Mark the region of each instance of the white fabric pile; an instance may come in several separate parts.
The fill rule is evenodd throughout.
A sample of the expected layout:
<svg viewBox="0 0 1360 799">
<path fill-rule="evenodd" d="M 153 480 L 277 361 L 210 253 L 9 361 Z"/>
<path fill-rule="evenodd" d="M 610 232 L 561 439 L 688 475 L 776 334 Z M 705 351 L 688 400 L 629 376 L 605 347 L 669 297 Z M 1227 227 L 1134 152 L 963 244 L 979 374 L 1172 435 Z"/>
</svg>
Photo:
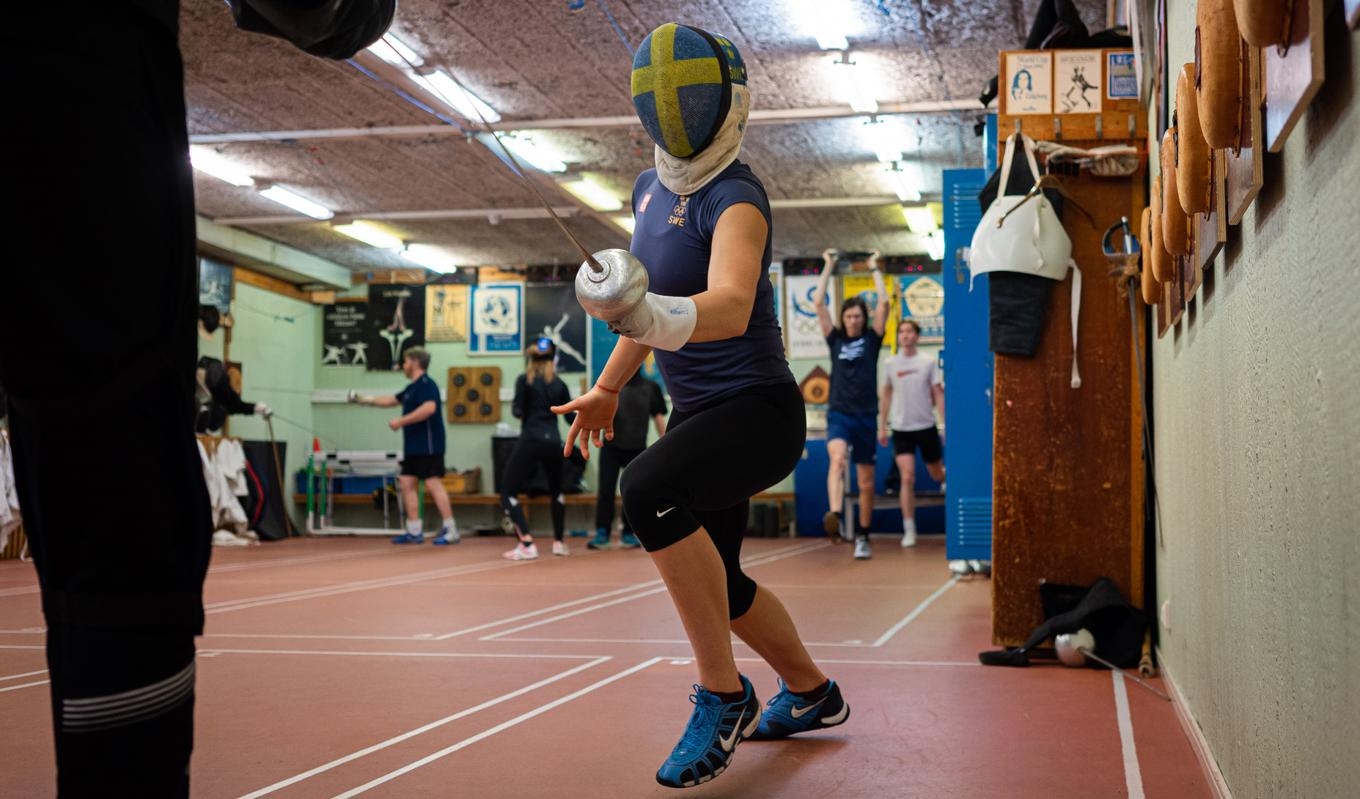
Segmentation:
<svg viewBox="0 0 1360 799">
<path fill-rule="evenodd" d="M 212 544 L 220 546 L 246 546 L 259 543 L 258 534 L 248 529 L 248 519 L 238 498 L 248 495 L 244 450 L 238 441 L 228 438 L 218 440 L 211 455 L 201 438 L 198 445 L 212 510 L 214 534 Z"/>
</svg>

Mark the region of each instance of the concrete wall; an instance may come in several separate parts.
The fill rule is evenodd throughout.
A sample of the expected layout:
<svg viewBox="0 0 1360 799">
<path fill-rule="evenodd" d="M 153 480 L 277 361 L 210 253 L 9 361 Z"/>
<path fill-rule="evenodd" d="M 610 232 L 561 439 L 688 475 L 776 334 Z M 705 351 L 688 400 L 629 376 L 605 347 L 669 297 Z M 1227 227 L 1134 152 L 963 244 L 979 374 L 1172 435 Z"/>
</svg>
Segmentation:
<svg viewBox="0 0 1360 799">
<path fill-rule="evenodd" d="M 1163 526 L 1157 548 L 1158 601 L 1164 608 L 1160 649 L 1236 799 L 1275 797 L 1326 799 L 1356 796 L 1360 779 L 1360 362 L 1360 150 L 1354 143 L 1360 126 L 1355 35 L 1344 29 L 1337 3 L 1330 3 L 1327 81 L 1280 155 L 1266 155 L 1266 187 L 1239 227 L 1231 228 L 1226 251 L 1205 275 L 1205 284 L 1180 324 L 1153 346 L 1154 407 L 1157 471 Z M 1170 64 L 1193 60 L 1195 2 L 1170 0 L 1168 14 Z"/>
</svg>

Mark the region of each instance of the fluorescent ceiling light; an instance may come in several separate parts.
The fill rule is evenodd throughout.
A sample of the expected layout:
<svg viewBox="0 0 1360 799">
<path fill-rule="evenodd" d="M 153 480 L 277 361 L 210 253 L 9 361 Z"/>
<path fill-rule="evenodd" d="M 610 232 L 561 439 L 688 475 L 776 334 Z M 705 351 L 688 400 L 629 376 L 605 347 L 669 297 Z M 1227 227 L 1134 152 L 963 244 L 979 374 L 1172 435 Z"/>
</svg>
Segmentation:
<svg viewBox="0 0 1360 799">
<path fill-rule="evenodd" d="M 413 74 L 413 78 L 417 83 L 443 101 L 458 114 L 469 120 L 476 121 L 483 119 L 490 124 L 501 120 L 500 114 L 474 94 L 459 84 L 445 70 L 436 70 L 426 74 Z"/>
<path fill-rule="evenodd" d="M 928 206 L 902 206 L 902 213 L 906 224 L 912 233 L 923 235 L 929 235 L 939 229 L 936 219 L 934 210 Z"/>
<path fill-rule="evenodd" d="M 876 155 L 879 161 L 889 163 L 903 160 L 903 145 L 906 139 L 906 134 L 899 125 L 882 119 L 865 122 L 862 127 L 863 138 Z"/>
<path fill-rule="evenodd" d="M 599 211 L 617 211 L 623 207 L 622 201 L 609 190 L 598 183 L 592 178 L 587 177 L 581 179 L 562 182 L 561 186 L 593 209 Z"/>
<path fill-rule="evenodd" d="M 903 202 L 919 202 L 921 198 L 920 189 L 921 182 L 919 165 L 908 162 L 896 162 L 891 168 L 885 171 L 899 200 Z"/>
<path fill-rule="evenodd" d="M 815 38 L 822 50 L 845 50 L 850 46 L 846 36 L 859 34 L 863 27 L 852 5 L 846 0 L 787 0 L 788 9 L 804 33 Z"/>
<path fill-rule="evenodd" d="M 854 111 L 861 113 L 875 113 L 879 110 L 875 94 L 875 87 L 878 82 L 875 74 L 852 61 L 847 60 L 848 56 L 844 56 L 830 60 L 832 70 L 832 79 L 837 92 Z"/>
<path fill-rule="evenodd" d="M 943 237 L 940 233 L 934 233 L 926 237 L 927 254 L 934 260 L 939 261 L 943 261 L 945 245 Z"/>
<path fill-rule="evenodd" d="M 334 225 L 333 230 L 338 233 L 381 249 L 401 250 L 403 243 L 400 238 L 375 224 L 364 220 L 356 220 L 347 224 Z"/>
<path fill-rule="evenodd" d="M 423 63 L 423 59 L 411 48 L 389 32 L 372 45 L 366 49 L 384 61 L 399 68 L 420 67 Z"/>
<path fill-rule="evenodd" d="M 334 212 L 318 203 L 308 199 L 277 185 L 272 185 L 260 191 L 261 196 L 318 220 L 330 219 L 334 216 Z"/>
<path fill-rule="evenodd" d="M 527 163 L 535 168 L 546 172 L 561 173 L 566 171 L 566 165 L 551 148 L 536 141 L 533 137 L 518 132 L 514 132 L 499 138 L 517 159 Z"/>
<path fill-rule="evenodd" d="M 190 158 L 193 168 L 236 186 L 252 186 L 254 182 L 252 178 L 245 169 L 223 158 L 214 150 L 204 147 L 190 147 Z"/>
<path fill-rule="evenodd" d="M 635 233 L 635 225 L 636 219 L 630 215 L 628 216 L 621 216 L 611 217 L 611 221 L 630 234 Z"/>
<path fill-rule="evenodd" d="M 401 253 L 402 257 L 410 261 L 433 271 L 441 273 L 454 273 L 458 268 L 452 255 L 440 248 L 422 244 L 409 244 Z"/>
</svg>

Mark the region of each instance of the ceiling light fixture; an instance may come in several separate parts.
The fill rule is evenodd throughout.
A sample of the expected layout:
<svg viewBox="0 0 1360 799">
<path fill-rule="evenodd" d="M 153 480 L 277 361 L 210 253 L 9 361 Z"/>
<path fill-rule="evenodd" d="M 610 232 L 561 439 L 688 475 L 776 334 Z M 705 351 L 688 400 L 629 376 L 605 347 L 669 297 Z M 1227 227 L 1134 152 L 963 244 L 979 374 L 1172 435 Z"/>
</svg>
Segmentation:
<svg viewBox="0 0 1360 799">
<path fill-rule="evenodd" d="M 902 212 L 905 223 L 912 233 L 922 235 L 930 235 L 939 229 L 934 210 L 928 205 L 919 205 L 917 206 L 902 206 Z"/>
<path fill-rule="evenodd" d="M 453 79 L 452 75 L 441 69 L 437 69 L 424 74 L 412 73 L 412 78 L 424 89 L 440 99 L 458 114 L 471 121 L 479 121 L 484 118 L 489 124 L 501 121 L 501 115 L 480 98 Z"/>
<path fill-rule="evenodd" d="M 553 149 L 537 141 L 532 135 L 528 135 L 517 131 L 499 137 L 505 146 L 513 152 L 516 158 L 544 172 L 561 173 L 566 171 L 566 165 L 556 154 Z"/>
<path fill-rule="evenodd" d="M 901 202 L 919 202 L 921 198 L 920 187 L 919 166 L 909 162 L 899 161 L 893 163 L 884 173 L 888 175 L 895 193 Z"/>
<path fill-rule="evenodd" d="M 381 249 L 398 250 L 403 247 L 403 242 L 400 238 L 374 223 L 363 220 L 355 220 L 346 224 L 334 225 L 332 229 L 336 232 L 351 238 Z"/>
<path fill-rule="evenodd" d="M 626 216 L 619 216 L 611 217 L 611 221 L 631 235 L 635 232 L 636 219 L 631 215 Z"/>
<path fill-rule="evenodd" d="M 623 202 L 611 191 L 597 182 L 591 177 L 583 177 L 578 179 L 561 182 L 561 187 L 572 194 L 594 210 L 608 212 L 620 210 L 623 206 Z"/>
<path fill-rule="evenodd" d="M 943 261 L 945 246 L 943 236 L 938 233 L 933 233 L 926 237 L 926 241 L 927 253 L 932 260 L 939 261 Z"/>
<path fill-rule="evenodd" d="M 411 48 L 391 33 L 387 33 L 380 39 L 366 49 L 385 62 L 399 68 L 420 67 L 423 63 L 423 59 Z"/>
<path fill-rule="evenodd" d="M 190 160 L 194 169 L 236 186 L 244 187 L 253 185 L 253 179 L 244 168 L 229 161 L 210 148 L 204 147 L 190 147 Z"/>
<path fill-rule="evenodd" d="M 788 0 L 789 10 L 806 34 L 813 36 L 822 50 L 845 50 L 850 45 L 846 36 L 860 33 L 863 26 L 851 6 L 844 0 Z"/>
<path fill-rule="evenodd" d="M 423 244 L 412 243 L 407 245 L 401 252 L 401 256 L 407 260 L 433 271 L 444 274 L 455 272 L 458 268 L 452 255 L 443 249 Z"/>
<path fill-rule="evenodd" d="M 259 193 L 264 197 L 320 221 L 334 217 L 334 212 L 322 205 L 277 185 L 272 185 L 262 189 Z"/>
<path fill-rule="evenodd" d="M 874 89 L 878 82 L 875 75 L 849 59 L 849 52 L 842 52 L 839 56 L 831 59 L 832 79 L 837 92 L 854 112 L 876 114 L 879 108 Z"/>
<path fill-rule="evenodd" d="M 903 160 L 903 150 L 902 145 L 906 137 L 904 133 L 899 126 L 884 119 L 872 119 L 865 122 L 862 128 L 864 139 L 873 151 L 880 162 L 890 163 Z"/>
</svg>

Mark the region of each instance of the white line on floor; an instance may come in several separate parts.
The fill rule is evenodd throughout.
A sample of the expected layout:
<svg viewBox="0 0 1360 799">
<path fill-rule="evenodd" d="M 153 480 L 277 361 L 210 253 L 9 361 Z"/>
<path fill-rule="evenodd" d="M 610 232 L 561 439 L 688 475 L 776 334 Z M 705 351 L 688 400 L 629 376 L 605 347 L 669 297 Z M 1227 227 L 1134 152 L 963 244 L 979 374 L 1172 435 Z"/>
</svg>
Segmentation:
<svg viewBox="0 0 1360 799">
<path fill-rule="evenodd" d="M 315 634 L 283 634 L 261 633 L 205 633 L 202 638 L 264 639 L 307 640 L 365 640 L 408 641 L 431 640 L 414 635 L 396 636 L 373 635 Z"/>
<path fill-rule="evenodd" d="M 937 599 L 958 582 L 958 577 L 951 577 L 947 582 L 924 600 L 905 617 L 882 635 L 870 646 L 875 647 L 882 647 L 898 633 L 922 613 Z"/>
<path fill-rule="evenodd" d="M 517 564 L 506 561 L 480 563 L 378 579 L 353 582 L 277 594 L 216 603 L 206 606 L 205 614 L 212 615 L 263 606 L 396 586 L 510 567 Z"/>
<path fill-rule="evenodd" d="M 648 596 L 661 593 L 667 590 L 663 584 L 658 587 L 606 602 L 596 604 L 567 613 L 561 614 L 478 638 L 483 641 L 496 640 L 515 633 L 610 607 Z M 763 565 L 814 550 L 830 546 L 828 542 L 820 541 L 813 544 L 797 545 L 768 554 L 754 557 L 741 563 L 747 568 Z"/>
<path fill-rule="evenodd" d="M 857 665 L 891 666 L 930 667 L 980 667 L 981 663 L 972 661 L 932 661 L 900 660 L 868 660 L 846 659 L 833 659 L 817 657 L 815 661 L 819 664 Z M 735 658 L 741 662 L 765 662 L 759 658 Z"/>
<path fill-rule="evenodd" d="M 411 763 L 334 797 L 332 799 L 349 799 L 388 782 L 400 776 L 538 716 L 660 662 L 663 658 L 652 658 L 558 699 L 527 712 Z"/>
<path fill-rule="evenodd" d="M 0 650 L 42 650 L 46 648 L 44 645 L 0 645 Z"/>
<path fill-rule="evenodd" d="M 1145 799 L 1144 791 L 1134 738 L 1125 682 L 1121 673 L 1117 671 L 1111 671 L 1118 724 L 1120 736 L 1125 777 L 1128 799 Z"/>
<path fill-rule="evenodd" d="M 326 650 L 250 649 L 206 647 L 197 652 L 201 656 L 212 656 L 216 654 L 253 654 L 276 655 L 330 656 L 425 658 L 503 659 L 586 660 L 603 657 L 597 654 L 553 654 L 463 653 L 441 652 L 400 652 L 349 650 Z"/>
<path fill-rule="evenodd" d="M 663 585 L 645 591 L 588 606 L 574 611 L 560 614 L 479 638 L 478 640 L 487 641 L 500 639 L 505 636 L 570 618 L 582 615 L 656 594 L 663 593 L 668 589 Z"/>
<path fill-rule="evenodd" d="M 33 682 L 0 688 L 0 693 L 8 692 L 30 687 L 45 685 L 49 683 L 49 679 L 40 681 Z"/>
<path fill-rule="evenodd" d="M 396 548 L 385 550 L 375 548 L 356 551 L 306 556 L 275 558 L 263 558 L 258 560 L 238 562 L 210 566 L 208 573 L 210 577 L 212 574 L 255 570 L 277 566 L 362 559 L 398 554 L 407 554 L 413 551 Z"/>
<path fill-rule="evenodd" d="M 499 638 L 495 639 L 502 642 L 549 643 L 621 644 L 657 644 L 661 645 L 688 644 L 688 639 L 633 639 L 611 638 L 527 637 Z M 804 642 L 805 647 L 869 648 L 868 644 L 842 642 L 836 643 L 814 642 Z M 742 641 L 735 637 L 731 640 L 734 645 L 747 645 Z"/>
<path fill-rule="evenodd" d="M 3 676 L 0 676 L 0 682 L 32 676 L 48 673 L 46 669 L 41 669 L 33 671 Z"/>
<path fill-rule="evenodd" d="M 243 796 L 238 799 L 256 799 L 344 764 L 358 759 L 434 729 L 510 700 L 611 660 L 609 656 L 603 656 L 560 673 L 440 719 L 326 763 Z"/>
<path fill-rule="evenodd" d="M 31 594 L 36 594 L 40 590 L 38 586 L 35 585 L 31 586 L 26 586 L 4 589 L 0 589 L 0 597 L 17 596 Z"/>
<path fill-rule="evenodd" d="M 661 580 L 654 580 L 643 583 L 639 583 L 622 588 L 585 597 L 533 611 L 436 636 L 432 640 L 444 640 L 506 624 L 515 622 L 585 603 L 655 586 L 660 584 Z"/>
</svg>

